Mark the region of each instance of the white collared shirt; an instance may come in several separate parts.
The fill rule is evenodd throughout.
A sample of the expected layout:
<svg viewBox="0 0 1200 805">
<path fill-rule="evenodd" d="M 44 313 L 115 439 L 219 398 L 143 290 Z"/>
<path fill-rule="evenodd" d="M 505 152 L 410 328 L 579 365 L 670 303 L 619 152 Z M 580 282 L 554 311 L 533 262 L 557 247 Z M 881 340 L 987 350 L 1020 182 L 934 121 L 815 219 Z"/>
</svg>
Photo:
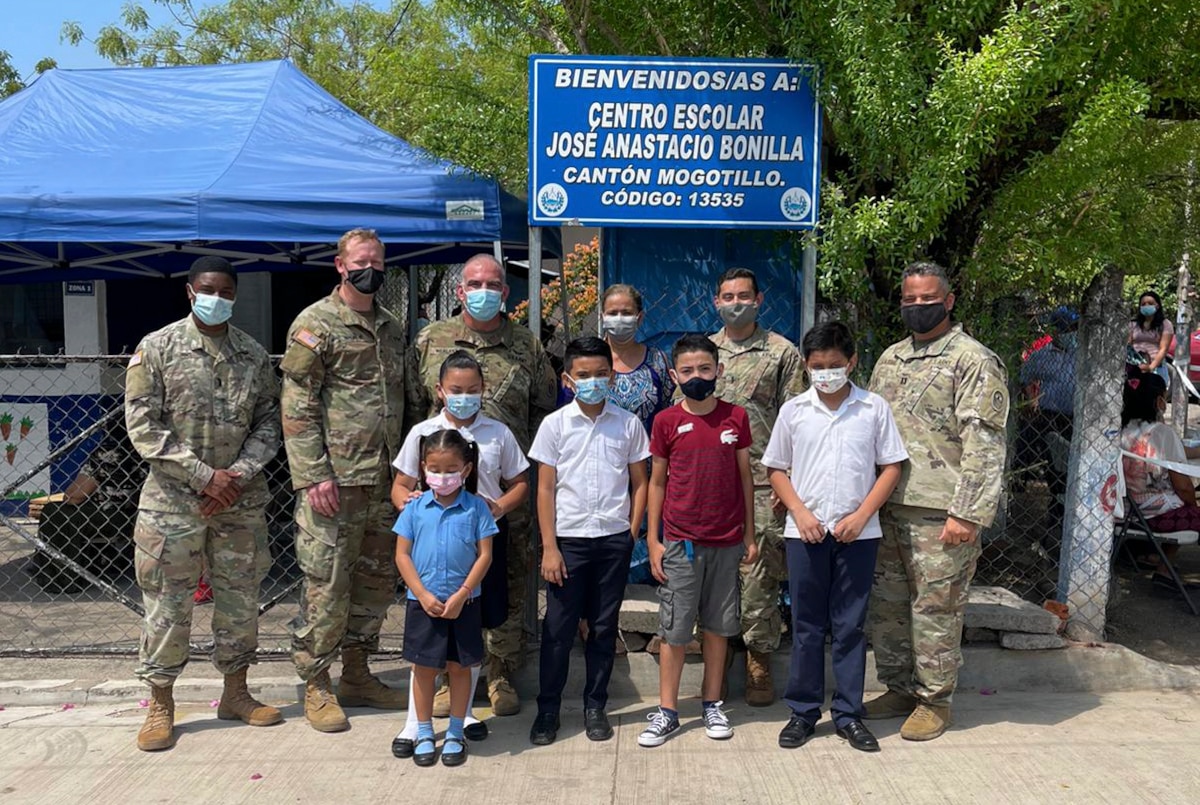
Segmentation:
<svg viewBox="0 0 1200 805">
<path fill-rule="evenodd" d="M 827 530 L 832 531 L 841 519 L 857 510 L 875 484 L 878 466 L 902 462 L 908 458 L 889 405 L 878 395 L 851 384 L 851 393 L 836 411 L 828 410 L 814 387 L 787 401 L 781 408 L 762 460 L 764 467 L 789 471 L 792 485 L 805 506 Z M 876 512 L 863 529 L 858 539 L 879 539 L 882 535 Z M 787 516 L 784 538 L 800 538 L 792 516 Z"/>
<path fill-rule="evenodd" d="M 501 481 L 518 477 L 528 469 L 529 464 L 510 429 L 499 421 L 478 413 L 473 423 L 460 428 L 448 420 L 444 411 L 412 427 L 392 465 L 396 470 L 412 478 L 420 478 L 420 463 L 419 446 L 421 438 L 442 429 L 459 430 L 478 445 L 479 455 L 477 474 L 477 492 L 481 497 L 494 502 L 502 495 Z"/>
<path fill-rule="evenodd" d="M 557 536 L 571 538 L 597 538 L 630 530 L 629 464 L 645 461 L 650 455 L 646 430 L 637 417 L 610 402 L 606 403 L 594 422 L 573 401 L 544 418 L 529 452 L 530 459 L 556 468 L 555 508 Z"/>
</svg>

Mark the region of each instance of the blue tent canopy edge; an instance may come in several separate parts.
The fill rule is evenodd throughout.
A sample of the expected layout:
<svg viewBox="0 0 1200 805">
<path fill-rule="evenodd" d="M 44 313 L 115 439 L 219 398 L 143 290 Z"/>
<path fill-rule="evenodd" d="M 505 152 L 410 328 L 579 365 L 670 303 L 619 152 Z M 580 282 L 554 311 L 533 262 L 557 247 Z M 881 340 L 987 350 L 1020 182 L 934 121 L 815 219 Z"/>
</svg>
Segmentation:
<svg viewBox="0 0 1200 805">
<path fill-rule="evenodd" d="M 332 245 L 347 228 L 376 229 L 388 247 L 390 265 L 456 263 L 501 241 L 506 255 L 523 258 L 528 250 L 525 202 L 503 191 L 495 181 L 432 155 L 376 127 L 330 95 L 287 60 L 214 66 L 48 71 L 26 89 L 0 103 L 0 282 L 30 282 L 179 274 L 198 254 L 222 254 L 247 271 L 322 267 L 332 264 Z"/>
</svg>

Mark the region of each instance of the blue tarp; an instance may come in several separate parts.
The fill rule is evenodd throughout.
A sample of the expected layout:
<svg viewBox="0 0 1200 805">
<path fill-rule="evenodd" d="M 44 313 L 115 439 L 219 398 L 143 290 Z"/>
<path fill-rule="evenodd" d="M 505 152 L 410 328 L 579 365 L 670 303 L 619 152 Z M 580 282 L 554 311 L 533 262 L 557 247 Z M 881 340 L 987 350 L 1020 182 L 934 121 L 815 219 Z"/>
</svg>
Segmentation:
<svg viewBox="0 0 1200 805">
<path fill-rule="evenodd" d="M 723 326 L 715 310 L 716 281 L 728 268 L 741 267 L 753 270 L 764 301 L 757 322 L 797 344 L 802 336 L 802 250 L 795 241 L 771 232 L 743 230 L 705 229 L 658 229 L 604 229 L 601 251 L 605 283 L 628 283 L 639 289 L 645 298 L 645 318 L 639 333 L 642 339 L 669 352 L 676 339 L 687 333 L 715 333 Z"/>
<path fill-rule="evenodd" d="M 286 60 L 232 65 L 143 69 L 52 70 L 0 105 L 0 281 L 21 282 L 164 274 L 185 270 L 196 254 L 220 253 L 243 262 L 244 270 L 330 265 L 329 245 L 350 227 L 373 227 L 389 245 L 389 264 L 453 263 L 504 239 L 515 256 L 525 256 L 525 203 L 502 192 L 496 182 L 435 157 L 378 128 L 335 99 Z"/>
</svg>

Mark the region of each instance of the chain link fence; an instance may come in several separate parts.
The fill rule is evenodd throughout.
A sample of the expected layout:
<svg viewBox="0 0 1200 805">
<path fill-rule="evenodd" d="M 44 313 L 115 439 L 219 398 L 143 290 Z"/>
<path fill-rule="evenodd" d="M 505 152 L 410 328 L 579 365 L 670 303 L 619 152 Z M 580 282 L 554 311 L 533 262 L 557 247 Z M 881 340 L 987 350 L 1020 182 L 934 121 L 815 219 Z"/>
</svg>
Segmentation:
<svg viewBox="0 0 1200 805">
<path fill-rule="evenodd" d="M 123 383 L 127 356 L 17 356 L 0 356 L 0 445 L 5 451 L 0 467 L 0 653 L 136 652 L 140 632 L 141 596 L 132 573 L 132 530 L 145 467 L 128 442 L 123 425 Z M 1098 369 L 1099 357 L 1121 350 L 1123 323 L 1083 311 L 1077 346 L 1056 323 L 1039 319 L 1040 334 L 1018 359 L 1009 359 L 1012 399 L 1008 466 L 1003 469 L 1005 494 L 994 525 L 986 530 L 975 584 L 1001 586 L 1034 603 L 1082 594 L 1102 607 L 1113 604 L 1139 580 L 1110 570 L 1112 519 L 1116 493 L 1117 431 L 1097 425 L 1119 418 L 1122 387 Z M 271 494 L 267 517 L 272 566 L 260 590 L 260 649 L 267 653 L 288 650 L 288 623 L 297 611 L 301 576 L 294 555 L 293 495 L 283 449 L 265 471 Z M 720 327 L 707 281 L 673 278 L 645 300 L 646 322 L 639 336 L 668 352 L 684 321 L 692 331 L 713 332 Z M 417 285 L 430 320 L 454 313 L 454 269 L 419 269 Z M 761 326 L 786 333 L 796 326 L 792 300 L 768 296 L 760 315 Z M 410 285 L 401 275 L 384 287 L 383 303 L 407 320 Z M 191 636 L 198 652 L 211 644 L 211 606 L 197 603 Z M 399 651 L 402 633 L 402 607 L 393 607 L 381 636 L 381 651 Z M 544 606 L 534 562 L 531 574 L 532 595 L 528 626 L 534 633 Z M 546 310 L 547 333 L 557 330 L 561 311 Z M 650 581 L 636 557 L 630 581 Z M 548 337 L 548 349 L 561 355 L 561 344 Z M 871 343 L 863 352 L 878 354 L 882 347 Z M 582 331 L 596 333 L 594 316 Z M 818 318 L 829 318 L 833 311 L 818 309 Z"/>
<path fill-rule="evenodd" d="M 0 356 L 0 420 L 10 423 L 1 433 L 6 451 L 0 482 L 0 653 L 134 652 L 137 648 L 141 625 L 141 595 L 134 578 L 132 537 L 140 488 L 148 469 L 129 443 L 123 421 L 123 384 L 128 355 L 76 357 Z M 266 515 L 272 564 L 260 590 L 260 651 L 285 652 L 289 646 L 288 623 L 297 613 L 301 575 L 294 552 L 293 492 L 283 448 L 264 470 L 271 496 Z M 192 643 L 199 652 L 211 645 L 211 606 L 201 590 L 193 615 Z M 401 650 L 402 608 L 393 606 L 381 635 L 381 651 Z"/>
</svg>

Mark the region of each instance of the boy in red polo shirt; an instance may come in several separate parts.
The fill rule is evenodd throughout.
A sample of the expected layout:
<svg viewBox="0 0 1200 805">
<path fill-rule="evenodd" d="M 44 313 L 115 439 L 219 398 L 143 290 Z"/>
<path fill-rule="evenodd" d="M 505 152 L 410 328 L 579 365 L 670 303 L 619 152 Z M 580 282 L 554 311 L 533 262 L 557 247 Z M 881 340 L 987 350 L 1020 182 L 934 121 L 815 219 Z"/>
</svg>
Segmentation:
<svg viewBox="0 0 1200 805">
<path fill-rule="evenodd" d="M 752 563 L 756 557 L 752 479 L 749 455 L 752 434 L 745 409 L 714 397 L 716 380 L 721 370 L 717 345 L 704 335 L 686 335 L 672 349 L 672 376 L 685 397 L 680 403 L 656 415 L 649 444 L 653 460 L 648 500 L 648 545 L 652 573 L 659 582 L 661 647 L 660 660 L 660 707 L 638 739 L 640 746 L 659 746 L 680 728 L 677 704 L 685 653 L 698 614 L 703 632 L 702 647 L 704 666 L 702 694 L 705 731 L 710 739 L 731 738 L 733 731 L 719 701 L 729 637 L 740 635 L 739 563 Z"/>
</svg>

